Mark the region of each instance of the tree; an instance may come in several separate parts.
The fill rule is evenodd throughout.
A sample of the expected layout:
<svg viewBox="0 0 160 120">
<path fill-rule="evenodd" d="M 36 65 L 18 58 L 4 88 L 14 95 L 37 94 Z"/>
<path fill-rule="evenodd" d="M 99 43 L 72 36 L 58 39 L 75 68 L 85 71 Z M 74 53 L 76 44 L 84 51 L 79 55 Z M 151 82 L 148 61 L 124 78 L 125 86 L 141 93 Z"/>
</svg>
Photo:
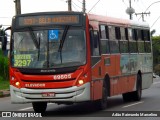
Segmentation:
<svg viewBox="0 0 160 120">
<path fill-rule="evenodd" d="M 156 31 L 157 30 L 153 29 L 150 34 L 151 34 L 152 37 L 156 32 Z"/>
<path fill-rule="evenodd" d="M 4 54 L 6 49 L 7 39 L 7 34 L 3 28 L 1 30 L 1 26 L 0 28 L 0 42 L 2 42 L 2 51 L 0 48 L 0 77 L 4 79 L 4 80 L 8 80 L 9 78 L 9 71 L 8 66 L 9 62 L 8 57 L 3 56 L 6 54 Z"/>
<path fill-rule="evenodd" d="M 160 75 L 160 64 L 157 64 L 154 68 L 154 73 L 157 73 L 155 74 Z"/>
<path fill-rule="evenodd" d="M 154 72 L 159 73 L 160 73 L 159 64 L 160 66 L 160 36 L 154 36 L 152 37 L 152 41 L 153 55 L 153 63 L 154 67 L 153 65 L 154 71 Z"/>
<path fill-rule="evenodd" d="M 3 28 L 1 29 L 0 30 L 0 42 L 2 42 L 2 50 L 6 50 L 7 40 L 7 34 Z"/>
</svg>

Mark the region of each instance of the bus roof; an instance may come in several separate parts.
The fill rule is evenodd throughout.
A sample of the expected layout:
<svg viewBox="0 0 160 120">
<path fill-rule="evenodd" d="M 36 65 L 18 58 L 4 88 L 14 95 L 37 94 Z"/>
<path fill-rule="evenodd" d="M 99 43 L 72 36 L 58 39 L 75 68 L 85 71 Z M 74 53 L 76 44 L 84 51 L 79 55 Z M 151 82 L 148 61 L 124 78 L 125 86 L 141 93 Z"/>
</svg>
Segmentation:
<svg viewBox="0 0 160 120">
<path fill-rule="evenodd" d="M 133 26 L 140 27 L 149 28 L 149 24 L 147 22 L 137 21 L 131 20 L 130 22 L 132 27 Z"/>
<path fill-rule="evenodd" d="M 98 22 L 102 24 L 104 23 L 110 25 L 110 24 L 112 25 L 116 24 L 114 25 L 130 26 L 141 27 L 149 28 L 149 26 L 147 22 L 143 22 L 132 20 L 123 19 L 111 17 L 105 16 L 96 15 L 92 14 L 88 14 L 88 17 L 90 21 Z"/>
</svg>

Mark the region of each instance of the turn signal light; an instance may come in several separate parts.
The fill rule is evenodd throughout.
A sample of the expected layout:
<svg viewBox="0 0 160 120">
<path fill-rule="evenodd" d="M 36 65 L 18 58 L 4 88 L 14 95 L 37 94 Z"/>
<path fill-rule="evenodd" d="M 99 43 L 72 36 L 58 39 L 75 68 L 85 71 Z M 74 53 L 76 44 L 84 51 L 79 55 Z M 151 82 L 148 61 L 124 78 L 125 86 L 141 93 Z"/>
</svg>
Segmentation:
<svg viewBox="0 0 160 120">
<path fill-rule="evenodd" d="M 15 77 L 12 76 L 11 79 L 13 82 L 15 79 Z"/>
</svg>

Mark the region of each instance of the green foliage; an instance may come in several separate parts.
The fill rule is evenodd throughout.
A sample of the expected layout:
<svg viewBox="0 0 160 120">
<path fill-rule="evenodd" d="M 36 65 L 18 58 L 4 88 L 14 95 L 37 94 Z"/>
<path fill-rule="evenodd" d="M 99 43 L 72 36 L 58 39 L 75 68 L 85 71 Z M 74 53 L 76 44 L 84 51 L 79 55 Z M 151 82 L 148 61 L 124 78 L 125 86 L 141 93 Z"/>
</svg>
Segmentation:
<svg viewBox="0 0 160 120">
<path fill-rule="evenodd" d="M 2 50 L 0 50 L 0 77 L 4 80 L 9 80 L 9 66 L 8 68 L 9 64 L 9 60 L 8 57 L 5 57 L 2 52 Z"/>
<path fill-rule="evenodd" d="M 154 72 L 158 74 L 160 74 L 160 36 L 155 36 L 153 37 L 152 38 L 152 42 L 153 54 L 153 58 Z"/>
<path fill-rule="evenodd" d="M 154 69 L 154 73 L 157 73 L 155 74 L 160 75 L 160 64 L 156 64 L 158 65 L 155 65 Z"/>
<path fill-rule="evenodd" d="M 3 80 L 3 79 L 0 75 L 0 90 L 5 90 L 9 89 L 9 86 L 10 84 L 8 80 Z"/>
</svg>

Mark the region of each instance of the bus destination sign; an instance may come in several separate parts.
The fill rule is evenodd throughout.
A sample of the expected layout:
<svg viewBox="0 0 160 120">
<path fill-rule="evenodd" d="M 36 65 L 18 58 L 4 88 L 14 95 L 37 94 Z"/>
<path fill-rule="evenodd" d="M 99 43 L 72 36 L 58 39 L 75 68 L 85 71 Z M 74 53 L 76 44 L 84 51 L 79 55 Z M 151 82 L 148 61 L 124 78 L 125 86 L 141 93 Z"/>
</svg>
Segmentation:
<svg viewBox="0 0 160 120">
<path fill-rule="evenodd" d="M 66 25 L 75 25 L 80 23 L 79 15 L 46 15 L 42 16 L 22 16 L 18 18 L 19 20 L 18 25 L 21 26 L 34 26 L 49 25 L 54 25 L 56 24 L 61 25 L 59 24 Z"/>
</svg>

